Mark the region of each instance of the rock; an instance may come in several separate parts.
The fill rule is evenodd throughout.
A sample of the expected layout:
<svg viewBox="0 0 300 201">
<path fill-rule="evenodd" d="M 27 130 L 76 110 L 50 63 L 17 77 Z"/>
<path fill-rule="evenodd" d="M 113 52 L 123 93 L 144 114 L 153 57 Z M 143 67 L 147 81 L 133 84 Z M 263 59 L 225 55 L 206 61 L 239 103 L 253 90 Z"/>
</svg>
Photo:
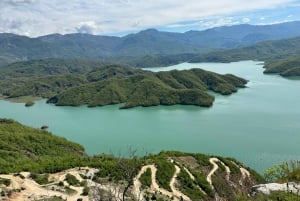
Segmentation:
<svg viewBox="0 0 300 201">
<path fill-rule="evenodd" d="M 252 187 L 252 191 L 257 192 L 259 192 L 265 194 L 269 194 L 273 191 L 283 191 L 292 192 L 296 194 L 300 195 L 300 184 L 298 184 L 293 182 L 290 182 L 281 184 L 277 183 L 273 183 L 263 184 L 256 185 Z"/>
</svg>

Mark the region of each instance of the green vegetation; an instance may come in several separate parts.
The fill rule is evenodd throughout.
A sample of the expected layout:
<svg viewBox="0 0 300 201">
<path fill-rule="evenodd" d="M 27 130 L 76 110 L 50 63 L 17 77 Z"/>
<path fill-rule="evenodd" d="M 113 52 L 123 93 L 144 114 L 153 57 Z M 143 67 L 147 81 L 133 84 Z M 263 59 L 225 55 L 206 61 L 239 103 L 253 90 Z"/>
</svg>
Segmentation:
<svg viewBox="0 0 300 201">
<path fill-rule="evenodd" d="M 0 34 L 1 43 L 0 44 L 0 66 L 17 61 L 48 58 L 81 58 L 128 63 L 134 66 L 157 66 L 184 61 L 189 61 L 189 54 L 197 54 L 219 49 L 226 49 L 251 45 L 261 41 L 289 38 L 299 36 L 299 22 L 289 22 L 285 23 L 264 26 L 240 25 L 219 27 L 201 31 L 190 31 L 183 33 L 178 33 L 164 32 L 153 29 L 144 30 L 138 33 L 129 35 L 122 37 L 100 36 L 85 34 L 68 34 L 66 35 L 54 34 L 33 38 L 4 33 Z"/>
<path fill-rule="evenodd" d="M 151 179 L 151 171 L 149 168 L 141 175 L 140 180 L 141 183 L 143 188 L 150 188 L 152 182 Z"/>
<path fill-rule="evenodd" d="M 212 156 L 201 154 L 192 154 L 170 151 L 165 151 L 155 155 L 151 155 L 140 158 L 135 156 L 135 152 L 130 152 L 131 154 L 126 158 L 109 155 L 88 156 L 84 154 L 83 148 L 79 145 L 58 137 L 52 135 L 48 132 L 30 128 L 8 119 L 0 119 L 0 133 L 1 137 L 0 148 L 0 167 L 1 173 L 17 172 L 31 170 L 31 178 L 40 184 L 46 184 L 50 182 L 48 178 L 48 173 L 64 170 L 73 167 L 89 166 L 99 169 L 94 178 L 95 182 L 110 182 L 123 185 L 126 190 L 132 185 L 133 179 L 137 174 L 143 164 L 155 164 L 157 167 L 156 179 L 160 187 L 170 191 L 169 183 L 175 172 L 175 164 L 181 167 L 186 166 L 195 178 L 193 181 L 183 167 L 177 178 L 179 183 L 178 188 L 194 200 L 213 200 L 216 193 L 223 198 L 230 200 L 271 200 L 278 195 L 284 200 L 291 200 L 295 198 L 295 195 L 278 192 L 267 195 L 256 194 L 255 196 L 247 197 L 248 189 L 262 180 L 255 171 L 248 169 L 251 173 L 251 178 L 247 178 L 241 187 L 240 181 L 241 174 L 238 170 L 236 165 L 246 168 L 236 160 L 229 158 L 217 157 L 227 165 L 232 170 L 229 183 L 225 178 L 225 172 L 219 163 L 220 169 L 214 174 L 212 179 L 214 187 L 214 190 L 207 181 L 206 176 L 212 168 L 209 160 Z M 300 182 L 299 162 L 293 160 L 290 164 L 285 163 L 267 171 L 266 175 L 267 181 L 277 181 L 281 182 L 292 181 Z M 90 195 L 90 190 L 87 185 L 86 181 L 79 182 L 75 176 L 68 174 L 65 179 L 70 186 L 83 186 L 82 196 Z M 151 185 L 151 174 L 149 168 L 141 177 L 141 181 L 144 187 Z M 10 185 L 10 180 L 0 178 L 0 183 L 7 186 Z M 72 188 L 64 186 L 66 193 L 71 194 L 76 192 Z M 1 194 L 7 195 L 12 192 L 5 191 Z M 63 186 L 62 181 L 58 186 Z M 170 162 L 172 159 L 174 163 Z M 200 188 L 205 192 L 203 193 Z"/>
<path fill-rule="evenodd" d="M 281 183 L 290 182 L 300 182 L 300 161 L 292 161 L 289 163 L 284 163 L 277 165 L 274 166 L 267 169 L 264 174 L 265 177 L 268 182 L 277 182 Z"/>
<path fill-rule="evenodd" d="M 68 174 L 67 173 L 65 180 L 69 185 L 74 186 L 80 186 L 80 182 L 79 181 L 74 175 Z"/>
<path fill-rule="evenodd" d="M 30 176 L 35 182 L 41 185 L 48 184 L 49 182 L 48 177 L 49 179 L 49 175 L 47 174 L 43 174 L 31 173 Z"/>
<path fill-rule="evenodd" d="M 295 38 L 279 40 L 275 41 L 271 41 L 263 42 L 247 47 L 240 48 L 229 50 L 214 52 L 203 54 L 193 58 L 190 62 L 194 63 L 203 62 L 231 62 L 245 60 L 257 60 L 264 61 L 274 59 L 282 59 L 293 56 L 296 56 L 300 54 L 300 37 Z"/>
<path fill-rule="evenodd" d="M 83 190 L 81 195 L 86 196 L 90 195 L 89 194 L 90 188 L 86 186 L 84 186 Z"/>
<path fill-rule="evenodd" d="M 163 72 L 154 74 L 154 73 L 141 74 L 119 79 L 113 78 L 70 88 L 49 99 L 48 102 L 58 105 L 68 105 L 75 106 L 87 104 L 89 107 L 121 103 L 125 103 L 121 108 L 129 108 L 139 106 L 172 105 L 177 104 L 204 106 L 211 106 L 214 100 L 214 97 L 208 94 L 205 90 L 212 90 L 223 95 L 227 95 L 237 91 L 237 87 L 244 87 L 247 81 L 232 75 L 221 75 L 199 69 L 191 69 L 193 70 Z"/>
<path fill-rule="evenodd" d="M 278 191 L 276 192 L 271 192 L 270 195 L 266 195 L 259 193 L 255 195 L 250 197 L 247 195 L 238 195 L 237 199 L 235 200 L 240 201 L 299 201 L 300 199 L 299 195 L 293 194 L 295 193 L 285 192 Z"/>
<path fill-rule="evenodd" d="M 263 72 L 267 74 L 274 73 L 279 74 L 284 77 L 300 76 L 300 57 L 289 57 L 285 59 L 273 60 L 269 61 L 264 65 L 265 71 Z"/>
<path fill-rule="evenodd" d="M 185 194 L 185 195 L 189 195 L 190 198 L 194 201 L 202 200 L 202 199 L 207 196 L 201 191 L 197 182 L 197 180 L 193 181 L 189 176 L 187 172 L 182 169 L 177 177 L 178 180 L 180 184 L 180 188 L 181 192 Z"/>
<path fill-rule="evenodd" d="M 155 164 L 157 167 L 156 179 L 160 187 L 165 189 L 171 191 L 170 185 L 169 185 L 172 178 L 175 172 L 175 168 L 173 163 L 167 161 L 163 158 L 159 158 L 161 157 L 155 159 Z"/>
<path fill-rule="evenodd" d="M 0 68 L 0 94 L 8 99 L 25 96 L 33 96 L 49 98 L 48 103 L 54 103 L 57 105 L 68 105 L 72 106 L 87 105 L 90 107 L 112 104 L 124 103 L 123 108 L 129 108 L 139 106 L 172 105 L 177 104 L 204 106 L 211 106 L 214 100 L 213 96 L 207 93 L 207 89 L 225 95 L 236 92 L 238 87 L 244 87 L 247 81 L 243 79 L 230 74 L 222 75 L 198 69 L 179 71 L 175 70 L 168 72 L 160 72 L 156 73 L 119 65 L 107 64 L 92 62 L 90 63 L 85 60 L 77 60 L 48 59 L 43 60 L 20 62 Z M 28 100 L 28 106 L 32 103 Z"/>
<path fill-rule="evenodd" d="M 29 101 L 25 103 L 25 107 L 30 107 L 34 105 L 34 102 L 33 101 Z"/>
<path fill-rule="evenodd" d="M 0 178 L 0 186 L 2 184 L 6 186 L 9 186 L 11 184 L 11 180 L 10 179 Z"/>
<path fill-rule="evenodd" d="M 48 132 L 43 130 L 35 129 L 24 126 L 12 120 L 6 119 L 0 119 L 0 169 L 1 173 L 5 173 L 25 171 L 29 171 L 38 173 L 41 172 L 55 172 L 67 168 L 78 165 L 78 161 L 86 156 L 83 147 L 77 143 L 70 142 L 63 138 L 55 136 Z"/>
</svg>

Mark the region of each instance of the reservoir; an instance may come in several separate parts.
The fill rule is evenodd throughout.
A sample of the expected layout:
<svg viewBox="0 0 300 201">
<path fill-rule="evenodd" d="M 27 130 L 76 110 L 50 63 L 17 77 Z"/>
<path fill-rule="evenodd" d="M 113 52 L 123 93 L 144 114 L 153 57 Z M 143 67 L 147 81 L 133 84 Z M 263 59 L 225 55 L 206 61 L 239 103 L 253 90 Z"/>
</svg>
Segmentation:
<svg viewBox="0 0 300 201">
<path fill-rule="evenodd" d="M 43 125 L 49 126 L 49 131 L 55 134 L 76 142 L 82 144 L 88 154 L 115 153 L 126 151 L 129 145 L 143 152 L 154 153 L 164 150 L 177 150 L 187 152 L 196 152 L 233 157 L 261 172 L 272 165 L 287 161 L 300 159 L 300 105 L 300 80 L 283 78 L 277 75 L 264 75 L 261 62 L 247 61 L 226 64 L 214 63 L 205 63 L 193 64 L 185 63 L 168 67 L 156 68 L 148 68 L 148 70 L 156 71 L 178 69 L 200 68 L 221 73 L 231 73 L 242 77 L 248 80 L 247 88 L 241 89 L 236 93 L 229 96 L 225 96 L 214 94 L 216 98 L 214 104 L 211 108 L 204 108 L 193 106 L 171 106 L 139 107 L 120 111 L 118 105 L 90 108 L 85 106 L 77 107 L 62 107 L 46 104 L 44 100 L 37 101 L 33 107 L 25 107 L 24 104 L 0 101 L 0 117 L 14 119 L 26 125 L 39 128 Z"/>
</svg>

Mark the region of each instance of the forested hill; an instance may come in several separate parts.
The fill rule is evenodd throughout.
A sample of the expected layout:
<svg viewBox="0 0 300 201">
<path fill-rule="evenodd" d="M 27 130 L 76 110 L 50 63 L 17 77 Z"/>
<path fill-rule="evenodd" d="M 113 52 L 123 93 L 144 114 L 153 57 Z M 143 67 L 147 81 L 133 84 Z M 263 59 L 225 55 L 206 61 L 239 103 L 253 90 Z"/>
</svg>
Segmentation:
<svg viewBox="0 0 300 201">
<path fill-rule="evenodd" d="M 284 77 L 289 77 L 300 76 L 300 58 L 299 56 L 297 57 L 290 57 L 283 59 L 272 60 L 265 63 L 264 67 L 265 69 L 264 73 L 269 74 L 275 73 L 279 74 Z"/>
<path fill-rule="evenodd" d="M 0 79 L 0 95 L 10 98 L 25 96 L 35 96 L 49 98 L 48 102 L 58 105 L 70 105 L 75 106 L 87 104 L 89 106 L 99 106 L 111 104 L 124 103 L 124 108 L 139 106 L 168 105 L 180 104 L 204 106 L 211 106 L 215 98 L 206 91 L 210 90 L 225 95 L 236 92 L 239 87 L 244 87 L 247 81 L 233 75 L 223 75 L 199 69 L 186 70 L 180 71 L 175 70 L 168 72 L 161 72 L 155 73 L 125 66 L 92 62 L 88 69 L 83 66 L 90 64 L 83 60 L 83 65 L 69 65 L 75 62 L 80 62 L 80 60 L 70 60 L 49 59 L 35 61 L 21 62 L 9 65 L 0 69 L 1 74 Z"/>
<path fill-rule="evenodd" d="M 79 159 L 86 156 L 84 149 L 81 145 L 68 141 L 63 138 L 55 136 L 44 130 L 30 128 L 12 120 L 6 119 L 0 119 L 0 173 L 6 172 L 31 171 L 39 172 L 40 171 L 52 171 L 56 169 L 60 170 L 67 167 L 76 166 Z M 63 164 L 66 166 L 60 165 L 57 164 Z"/>
<path fill-rule="evenodd" d="M 225 51 L 221 51 L 213 52 L 205 54 L 197 55 L 199 56 L 193 58 L 190 62 L 192 63 L 205 62 L 231 62 L 245 60 L 260 60 L 262 61 L 274 59 L 280 59 L 292 56 L 300 55 L 300 37 L 296 37 L 296 38 L 280 40 L 271 41 L 263 42 L 247 47 L 234 49 Z"/>
<path fill-rule="evenodd" d="M 288 22 L 286 23 L 262 26 L 242 25 L 226 26 L 200 31 L 191 31 L 184 33 L 179 33 L 163 32 L 152 29 L 145 30 L 135 34 L 130 34 L 124 37 L 100 36 L 84 34 L 69 34 L 65 35 L 55 34 L 33 38 L 5 33 L 0 34 L 0 66 L 17 61 L 37 59 L 54 58 L 82 58 L 100 60 L 127 62 L 135 66 L 139 66 L 141 59 L 146 56 L 155 57 L 147 62 L 152 65 L 159 64 L 164 64 L 180 62 L 183 59 L 190 59 L 191 54 L 196 54 L 218 49 L 225 49 L 251 45 L 262 41 L 295 37 L 300 35 L 300 22 Z M 175 55 L 180 55 L 181 58 L 179 62 Z"/>
</svg>

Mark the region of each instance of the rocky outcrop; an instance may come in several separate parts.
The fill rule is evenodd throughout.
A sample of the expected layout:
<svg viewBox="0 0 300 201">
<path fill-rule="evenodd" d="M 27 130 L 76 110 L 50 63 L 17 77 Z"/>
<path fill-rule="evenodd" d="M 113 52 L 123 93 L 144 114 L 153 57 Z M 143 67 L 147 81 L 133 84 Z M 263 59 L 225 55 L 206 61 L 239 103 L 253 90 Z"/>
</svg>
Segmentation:
<svg viewBox="0 0 300 201">
<path fill-rule="evenodd" d="M 259 192 L 265 194 L 269 194 L 274 191 L 279 191 L 292 192 L 296 194 L 300 195 L 300 184 L 298 184 L 293 182 L 289 182 L 287 183 L 280 184 L 278 183 L 272 183 L 262 184 L 256 185 L 252 187 L 253 192 Z"/>
</svg>

